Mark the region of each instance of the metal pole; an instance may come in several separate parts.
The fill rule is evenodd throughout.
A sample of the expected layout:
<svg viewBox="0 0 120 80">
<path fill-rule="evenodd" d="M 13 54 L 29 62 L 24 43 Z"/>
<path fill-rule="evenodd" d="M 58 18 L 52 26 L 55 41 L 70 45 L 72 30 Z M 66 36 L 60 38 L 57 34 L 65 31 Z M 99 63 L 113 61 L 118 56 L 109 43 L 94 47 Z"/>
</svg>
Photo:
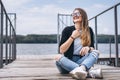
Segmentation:
<svg viewBox="0 0 120 80">
<path fill-rule="evenodd" d="M 66 24 L 69 25 L 68 22 L 68 16 L 66 16 Z"/>
<path fill-rule="evenodd" d="M 111 55 L 111 37 L 109 37 L 109 48 L 110 52 L 109 53 L 109 57 L 110 59 L 109 58 L 110 66 L 112 62 Z"/>
<path fill-rule="evenodd" d="M 7 66 L 8 62 L 8 21 L 6 16 L 6 34 L 5 32 L 6 36 L 5 41 L 6 47 L 5 45 L 6 51 L 6 59 L 5 63 Z"/>
<path fill-rule="evenodd" d="M 64 19 L 64 15 L 60 16 L 63 18 L 61 18 L 62 24 L 62 29 L 63 31 L 64 23 L 63 25 Z"/>
<path fill-rule="evenodd" d="M 95 45 L 96 49 L 98 49 L 98 45 L 96 44 L 98 44 L 97 41 L 97 17 L 95 17 Z"/>
<path fill-rule="evenodd" d="M 13 33 L 14 37 L 13 41 L 14 39 L 13 44 L 14 42 L 14 61 L 16 58 L 16 33 L 15 35 L 16 31 L 16 13 L 14 13 L 14 32 Z"/>
<path fill-rule="evenodd" d="M 17 55 L 16 54 L 17 49 L 16 51 L 16 25 L 17 27 L 16 23 L 17 17 L 15 13 L 15 25 L 14 36 L 14 42 L 15 48 L 14 46 L 15 50 L 15 60 Z"/>
<path fill-rule="evenodd" d="M 15 60 L 17 55 L 16 54 L 16 32 L 15 31 L 17 30 L 14 30 L 14 60 Z"/>
<path fill-rule="evenodd" d="M 13 16 L 14 16 L 14 21 L 13 25 L 15 30 L 16 30 L 16 13 L 7 13 L 8 15 Z"/>
<path fill-rule="evenodd" d="M 9 24 L 9 63 L 11 63 L 11 24 Z"/>
<path fill-rule="evenodd" d="M 58 24 L 56 25 L 58 25 L 57 30 L 57 37 L 58 49 L 58 53 L 60 53 L 59 48 L 60 39 L 59 28 L 60 27 L 59 24 L 59 13 L 57 16 L 57 20 Z"/>
<path fill-rule="evenodd" d="M 119 57 L 118 52 L 118 31 L 117 27 L 118 29 L 117 22 L 117 6 L 115 6 L 114 9 L 114 15 L 115 27 L 115 45 L 116 51 L 115 49 L 116 55 L 115 62 L 115 66 L 118 67 L 118 55 Z"/>
<path fill-rule="evenodd" d="M 13 50 L 12 52 L 13 56 L 12 54 L 13 57 L 13 60 L 17 59 L 16 58 L 16 33 L 15 35 L 16 31 L 16 13 L 8 13 L 8 15 L 13 15 L 14 17 L 14 24 L 13 22 L 14 26 L 12 29 L 12 46 Z"/>
<path fill-rule="evenodd" d="M 1 0 L 0 1 L 0 14 L 1 12 L 0 17 L 0 68 L 4 67 L 3 66 L 3 9 Z"/>
</svg>

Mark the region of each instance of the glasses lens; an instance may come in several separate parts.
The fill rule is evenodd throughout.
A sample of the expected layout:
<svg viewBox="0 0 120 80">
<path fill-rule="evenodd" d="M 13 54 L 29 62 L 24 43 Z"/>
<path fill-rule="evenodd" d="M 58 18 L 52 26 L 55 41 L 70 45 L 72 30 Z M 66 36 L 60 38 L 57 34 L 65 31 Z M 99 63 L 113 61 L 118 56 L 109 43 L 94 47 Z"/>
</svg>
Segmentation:
<svg viewBox="0 0 120 80">
<path fill-rule="evenodd" d="M 73 17 L 78 16 L 78 18 L 81 14 L 78 12 L 76 13 L 72 13 L 72 15 Z"/>
</svg>

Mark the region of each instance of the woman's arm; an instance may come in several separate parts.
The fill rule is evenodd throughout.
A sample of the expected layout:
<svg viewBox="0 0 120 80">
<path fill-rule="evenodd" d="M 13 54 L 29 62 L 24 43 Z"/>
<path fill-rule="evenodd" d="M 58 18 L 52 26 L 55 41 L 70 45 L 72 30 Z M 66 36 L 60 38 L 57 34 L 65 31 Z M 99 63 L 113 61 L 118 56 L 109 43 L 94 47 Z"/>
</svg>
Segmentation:
<svg viewBox="0 0 120 80">
<path fill-rule="evenodd" d="M 60 53 L 62 53 L 62 54 L 66 52 L 74 40 L 75 39 L 71 36 L 72 37 L 69 37 L 67 41 L 63 43 L 60 47 Z"/>
<path fill-rule="evenodd" d="M 75 38 L 79 37 L 80 36 L 80 32 L 78 30 L 74 30 L 72 33 L 72 34 L 60 47 L 60 53 L 64 53 L 68 50 Z"/>
</svg>

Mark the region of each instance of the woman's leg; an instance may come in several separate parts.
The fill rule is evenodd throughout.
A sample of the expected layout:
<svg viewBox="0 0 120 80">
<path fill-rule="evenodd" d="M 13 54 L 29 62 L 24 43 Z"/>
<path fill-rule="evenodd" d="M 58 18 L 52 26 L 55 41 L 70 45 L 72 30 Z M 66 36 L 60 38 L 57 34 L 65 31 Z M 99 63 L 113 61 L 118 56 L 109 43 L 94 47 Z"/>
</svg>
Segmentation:
<svg viewBox="0 0 120 80">
<path fill-rule="evenodd" d="M 66 56 L 62 56 L 59 58 L 60 59 L 56 61 L 57 68 L 58 68 L 61 73 L 68 73 L 74 69 L 74 68 L 79 67 L 79 65 L 71 60 L 65 57 Z"/>
<path fill-rule="evenodd" d="M 70 71 L 65 70 L 58 61 L 56 61 L 56 65 L 58 69 L 61 74 L 68 74 L 69 72 Z"/>
<path fill-rule="evenodd" d="M 91 51 L 91 52 L 87 54 L 83 57 L 77 61 L 78 64 L 83 65 L 86 67 L 86 70 L 89 70 L 94 64 L 97 60 L 99 55 L 99 52 L 96 50 L 95 50 Z"/>
</svg>

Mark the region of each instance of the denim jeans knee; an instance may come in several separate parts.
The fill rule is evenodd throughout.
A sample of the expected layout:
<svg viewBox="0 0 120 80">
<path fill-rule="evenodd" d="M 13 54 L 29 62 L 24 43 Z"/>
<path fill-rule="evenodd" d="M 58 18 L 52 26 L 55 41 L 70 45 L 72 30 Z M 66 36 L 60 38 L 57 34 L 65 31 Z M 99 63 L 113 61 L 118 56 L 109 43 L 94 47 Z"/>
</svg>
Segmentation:
<svg viewBox="0 0 120 80">
<path fill-rule="evenodd" d="M 56 61 L 56 65 L 58 69 L 61 74 L 68 74 L 69 72 L 70 71 L 65 70 L 58 61 Z"/>
<path fill-rule="evenodd" d="M 95 50 L 91 51 L 91 53 L 96 59 L 97 60 L 99 56 L 100 52 L 98 50 Z"/>
</svg>

